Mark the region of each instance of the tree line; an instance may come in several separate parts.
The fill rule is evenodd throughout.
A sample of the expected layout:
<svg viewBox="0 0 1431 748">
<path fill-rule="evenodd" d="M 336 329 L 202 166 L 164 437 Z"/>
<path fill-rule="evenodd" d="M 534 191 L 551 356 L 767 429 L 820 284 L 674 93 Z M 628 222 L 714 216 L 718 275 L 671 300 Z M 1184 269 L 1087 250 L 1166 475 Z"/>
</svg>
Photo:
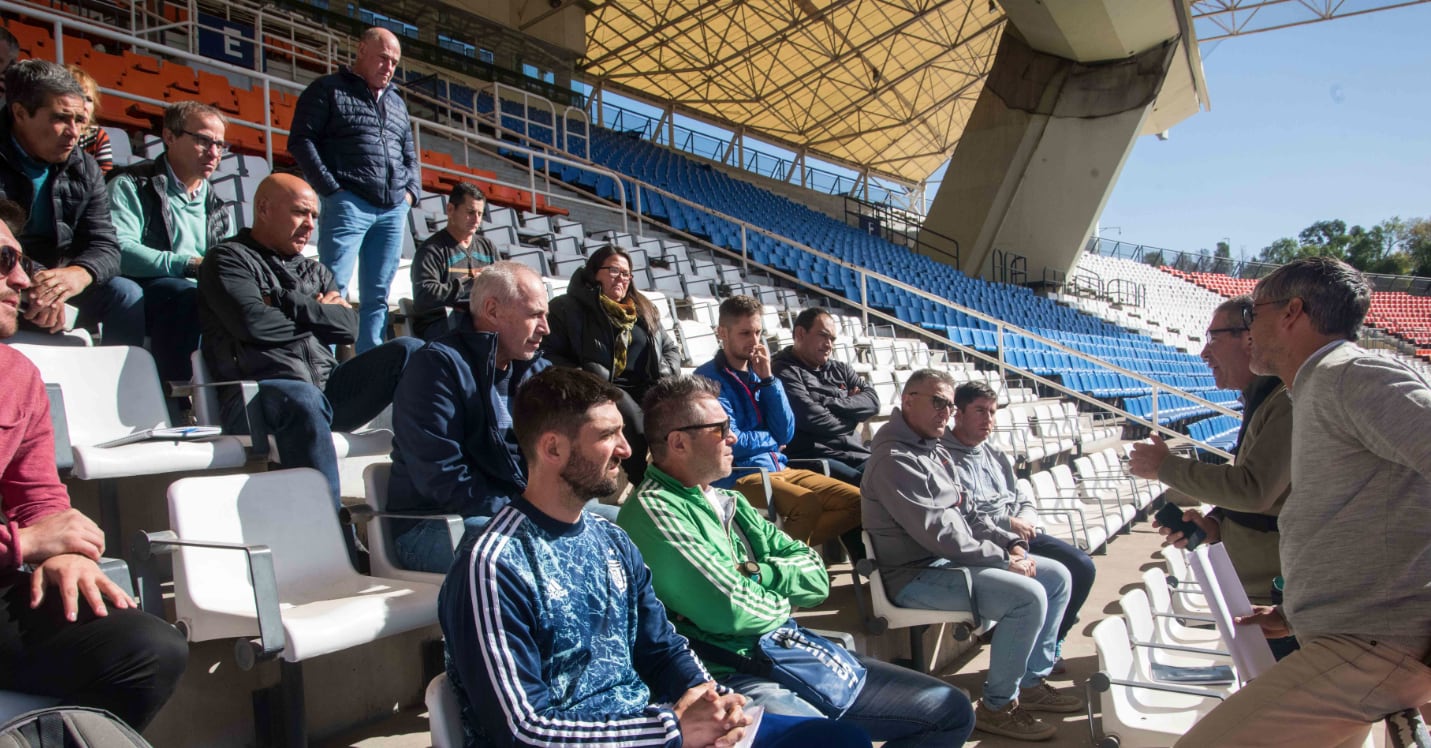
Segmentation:
<svg viewBox="0 0 1431 748">
<path fill-rule="evenodd" d="M 1279 264 L 1310 256 L 1334 256 L 1365 272 L 1382 274 L 1431 276 L 1431 219 L 1391 217 L 1369 228 L 1354 225 L 1349 228 L 1343 220 L 1329 220 L 1317 221 L 1300 232 L 1296 238 L 1286 237 L 1277 240 L 1261 250 L 1258 259 L 1264 262 Z"/>
</svg>

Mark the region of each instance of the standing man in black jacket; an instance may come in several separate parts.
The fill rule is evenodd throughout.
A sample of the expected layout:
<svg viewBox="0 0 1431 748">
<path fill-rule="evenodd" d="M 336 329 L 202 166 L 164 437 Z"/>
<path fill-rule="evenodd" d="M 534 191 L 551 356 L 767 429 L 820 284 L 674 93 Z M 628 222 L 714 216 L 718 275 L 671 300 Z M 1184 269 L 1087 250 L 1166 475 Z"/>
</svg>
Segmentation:
<svg viewBox="0 0 1431 748">
<path fill-rule="evenodd" d="M 299 164 L 307 181 L 323 197 L 318 240 L 320 261 L 333 272 L 340 295 L 346 296 L 355 263 L 361 258 L 359 278 L 360 320 L 355 350 L 360 354 L 381 344 L 386 325 L 388 290 L 400 260 L 408 210 L 420 195 L 420 176 L 408 112 L 391 81 L 402 54 L 397 37 L 385 29 L 374 27 L 362 34 L 353 65 L 315 80 L 298 98 L 289 138 L 289 153 Z"/>
<path fill-rule="evenodd" d="M 833 317 L 825 309 L 811 308 L 802 311 L 794 322 L 794 344 L 777 353 L 772 360 L 773 374 L 782 381 L 795 418 L 795 433 L 785 452 L 793 459 L 827 459 L 831 476 L 858 487 L 870 452 L 854 433 L 859 424 L 879 413 L 880 399 L 867 380 L 846 363 L 831 358 L 836 337 Z"/>
<path fill-rule="evenodd" d="M 33 276 L 25 319 L 30 326 L 54 333 L 64 328 L 66 302 L 79 309 L 78 325 L 103 324 L 103 344 L 141 346 L 145 337 L 141 289 L 133 281 L 119 277 L 119 248 L 110 218 L 102 174 L 95 160 L 76 146 L 86 118 L 83 89 L 63 67 L 43 60 L 25 60 L 12 65 L 3 73 L 9 102 L 0 120 L 0 198 L 15 201 L 28 211 L 28 218 L 18 237 L 26 255 L 44 267 Z"/>
<path fill-rule="evenodd" d="M 419 340 L 403 336 L 339 365 L 328 346 L 351 343 L 358 328 L 357 314 L 338 292 L 332 273 L 324 266 L 301 255 L 318 219 L 318 197 L 306 183 L 293 175 L 277 174 L 266 177 L 254 194 L 254 225 L 208 251 L 198 273 L 203 356 L 214 381 L 258 380 L 257 403 L 284 467 L 314 467 L 327 477 L 336 510 L 340 492 L 337 457 L 330 431 L 350 431 L 373 419 L 390 404 L 400 377 L 412 353 L 423 345 Z M 222 404 L 225 431 L 248 434 L 250 428 L 240 394 L 228 387 Z"/>
<path fill-rule="evenodd" d="M 423 242 L 417 251 L 410 270 L 414 296 L 411 324 L 414 336 L 430 341 L 450 332 L 470 328 L 472 319 L 466 307 L 472 282 L 483 269 L 497 260 L 497 252 L 486 239 L 477 235 L 486 207 L 486 196 L 474 183 L 460 182 L 453 187 L 446 210 L 447 224 Z"/>
</svg>

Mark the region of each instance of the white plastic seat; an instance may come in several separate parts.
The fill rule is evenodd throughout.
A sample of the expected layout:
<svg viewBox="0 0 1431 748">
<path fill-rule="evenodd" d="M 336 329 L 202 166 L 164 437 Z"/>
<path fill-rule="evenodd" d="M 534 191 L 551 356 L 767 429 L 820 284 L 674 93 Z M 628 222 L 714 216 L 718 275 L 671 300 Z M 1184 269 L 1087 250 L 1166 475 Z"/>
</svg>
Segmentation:
<svg viewBox="0 0 1431 748">
<path fill-rule="evenodd" d="M 979 618 L 971 611 L 954 611 L 897 607 L 887 595 L 874 551 L 874 545 L 868 532 L 862 532 L 862 539 L 868 556 L 855 564 L 854 575 L 856 598 L 864 615 L 866 630 L 875 635 L 881 634 L 890 628 L 910 628 L 910 649 L 914 667 L 922 672 L 926 670 L 923 653 L 923 628 L 930 625 L 951 624 L 955 626 L 954 638 L 961 641 L 967 639 L 979 625 Z M 971 607 L 973 599 L 972 578 L 967 569 L 960 567 L 948 567 L 949 574 L 961 574 L 970 593 Z M 862 598 L 860 576 L 868 580 L 868 608 Z"/>
<path fill-rule="evenodd" d="M 1063 512 L 1071 515 L 1070 521 L 1076 517 L 1076 532 L 1079 546 L 1091 554 L 1102 547 L 1121 524 L 1118 518 L 1106 515 L 1098 505 L 1084 503 L 1078 496 L 1060 494 L 1050 473 L 1045 471 L 1031 475 L 1030 484 L 1041 514 Z M 1116 526 L 1112 529 L 1108 528 L 1110 523 Z"/>
<path fill-rule="evenodd" d="M 713 328 L 705 323 L 688 320 L 678 320 L 678 331 L 684 354 L 685 360 L 691 367 L 699 367 L 714 358 L 715 354 L 720 348 Z"/>
<path fill-rule="evenodd" d="M 432 748 L 461 748 L 464 744 L 464 733 L 461 721 L 460 708 L 455 690 L 451 684 L 445 672 L 435 677 L 426 688 L 425 703 L 428 709 L 429 727 Z"/>
<path fill-rule="evenodd" d="M 332 432 L 331 436 L 337 458 L 341 460 L 347 458 L 384 456 L 391 452 L 393 435 L 391 429 L 377 428 L 367 428 L 356 432 Z M 218 392 L 204 362 L 201 351 L 195 351 L 191 356 L 194 389 L 192 395 L 195 417 L 199 424 L 222 426 L 222 420 Z M 265 456 L 273 464 L 282 464 L 275 440 L 270 434 Z M 233 436 L 249 449 L 253 449 L 252 438 L 247 435 Z"/>
<path fill-rule="evenodd" d="M 1171 745 L 1204 715 L 1220 703 L 1223 693 L 1210 690 L 1149 681 L 1140 673 L 1124 619 L 1114 616 L 1101 621 L 1092 632 L 1099 659 L 1099 670 L 1089 680 L 1088 714 L 1090 725 L 1101 724 L 1101 734 L 1094 735 L 1098 748 L 1133 748 Z M 1095 702 L 1099 707 L 1102 722 L 1095 722 L 1093 716 Z"/>
<path fill-rule="evenodd" d="M 352 567 L 337 516 L 333 512 L 326 479 L 317 470 L 302 468 L 263 473 L 180 479 L 170 486 L 168 496 L 172 531 L 150 533 L 139 551 L 142 560 L 154 553 L 173 552 L 175 620 L 190 642 L 238 638 L 238 666 L 246 670 L 257 660 L 281 657 L 286 741 L 290 745 L 306 745 L 301 661 L 366 644 L 387 637 L 437 624 L 438 586 L 359 574 Z"/>
<path fill-rule="evenodd" d="M 1236 665 L 1239 677 L 1244 683 L 1271 669 L 1276 662 L 1266 638 L 1257 624 L 1236 623 L 1236 617 L 1251 615 L 1253 610 L 1224 546 L 1220 543 L 1201 545 L 1189 554 L 1190 566 L 1204 592 L 1204 598 L 1208 602 L 1217 630 L 1225 642 Z"/>
<path fill-rule="evenodd" d="M 1211 616 L 1206 611 L 1196 612 L 1174 604 L 1180 596 L 1167 586 L 1167 580 L 1157 568 L 1146 570 L 1143 575 L 1144 587 L 1154 614 L 1158 639 L 1165 641 L 1195 641 L 1199 639 L 1210 640 L 1216 633 Z M 1200 628 L 1191 624 L 1199 624 L 1207 628 Z"/>
<path fill-rule="evenodd" d="M 1169 568 L 1165 581 L 1170 589 L 1176 588 L 1179 594 L 1175 598 L 1174 608 L 1182 608 L 1189 612 L 1207 616 L 1211 611 L 1207 601 L 1203 595 L 1200 585 L 1193 574 L 1187 559 L 1187 551 L 1171 546 L 1165 546 L 1158 551 Z"/>
<path fill-rule="evenodd" d="M 399 566 L 387 520 L 396 516 L 387 513 L 387 491 L 391 470 L 391 462 L 380 462 L 368 465 L 363 474 L 367 507 L 372 516 L 367 525 L 367 544 L 371 571 L 374 576 L 426 583 L 441 586 L 446 574 L 408 570 Z M 454 550 L 460 541 L 464 531 L 462 516 L 453 514 L 424 517 L 428 521 L 446 521 Z M 349 512 L 357 513 L 350 507 Z"/>
<path fill-rule="evenodd" d="M 1080 497 L 1087 504 L 1099 507 L 1106 520 L 1105 526 L 1110 534 L 1114 534 L 1132 522 L 1137 512 L 1136 507 L 1131 503 L 1121 503 L 1116 492 L 1101 490 L 1095 485 L 1080 485 L 1068 465 L 1055 465 L 1048 471 L 1054 482 L 1055 487 L 1060 495 Z"/>
</svg>

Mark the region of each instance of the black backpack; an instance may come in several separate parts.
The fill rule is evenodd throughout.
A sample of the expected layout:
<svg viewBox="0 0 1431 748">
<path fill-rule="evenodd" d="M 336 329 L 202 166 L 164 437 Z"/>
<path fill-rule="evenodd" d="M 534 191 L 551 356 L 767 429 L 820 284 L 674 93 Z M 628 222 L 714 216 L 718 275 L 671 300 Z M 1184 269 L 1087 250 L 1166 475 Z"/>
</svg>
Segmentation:
<svg viewBox="0 0 1431 748">
<path fill-rule="evenodd" d="M 52 707 L 24 713 L 0 725 L 0 748 L 153 748 L 137 732 L 107 711 L 82 707 Z"/>
</svg>

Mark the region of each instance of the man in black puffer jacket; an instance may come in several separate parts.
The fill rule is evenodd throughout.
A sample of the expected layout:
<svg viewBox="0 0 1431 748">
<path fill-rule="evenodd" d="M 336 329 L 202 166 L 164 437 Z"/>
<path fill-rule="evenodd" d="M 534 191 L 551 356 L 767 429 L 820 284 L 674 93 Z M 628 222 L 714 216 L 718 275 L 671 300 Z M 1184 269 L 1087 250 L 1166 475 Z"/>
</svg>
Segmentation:
<svg viewBox="0 0 1431 748">
<path fill-rule="evenodd" d="M 372 28 L 362 35 L 353 65 L 315 80 L 298 98 L 289 138 L 289 153 L 299 164 L 308 183 L 323 197 L 318 228 L 319 260 L 333 272 L 339 293 L 346 297 L 353 268 L 361 255 L 361 270 L 359 279 L 360 319 L 355 349 L 360 353 L 381 344 L 386 323 L 388 290 L 400 260 L 408 210 L 420 195 L 420 176 L 408 112 L 391 80 L 402 53 L 396 36 L 383 28 Z"/>
<path fill-rule="evenodd" d="M 402 336 L 339 365 L 328 346 L 351 343 L 357 330 L 357 314 L 338 293 L 331 271 L 301 254 L 313 230 L 318 213 L 318 197 L 306 183 L 292 175 L 277 174 L 264 179 L 254 194 L 254 226 L 207 251 L 199 271 L 199 308 L 204 360 L 214 381 L 256 380 L 259 385 L 257 400 L 264 422 L 276 442 L 279 461 L 284 467 L 313 467 L 327 477 L 336 510 L 340 503 L 338 464 L 330 430 L 351 431 L 374 418 L 391 403 L 397 383 L 412 353 L 423 345 L 419 340 Z M 223 388 L 223 426 L 231 433 L 250 432 L 241 396 L 234 388 Z"/>
<path fill-rule="evenodd" d="M 84 91 L 63 67 L 41 60 L 26 60 L 10 66 L 3 75 L 10 100 L 0 120 L 0 198 L 14 201 L 29 212 L 18 238 L 27 256 L 45 268 L 34 274 L 25 319 L 29 326 L 53 333 L 64 327 L 66 303 L 79 309 L 78 325 L 102 324 L 103 344 L 141 346 L 145 338 L 141 288 L 131 280 L 118 277 L 120 251 L 110 218 L 103 177 L 95 160 L 76 146 L 85 120 Z"/>
</svg>

